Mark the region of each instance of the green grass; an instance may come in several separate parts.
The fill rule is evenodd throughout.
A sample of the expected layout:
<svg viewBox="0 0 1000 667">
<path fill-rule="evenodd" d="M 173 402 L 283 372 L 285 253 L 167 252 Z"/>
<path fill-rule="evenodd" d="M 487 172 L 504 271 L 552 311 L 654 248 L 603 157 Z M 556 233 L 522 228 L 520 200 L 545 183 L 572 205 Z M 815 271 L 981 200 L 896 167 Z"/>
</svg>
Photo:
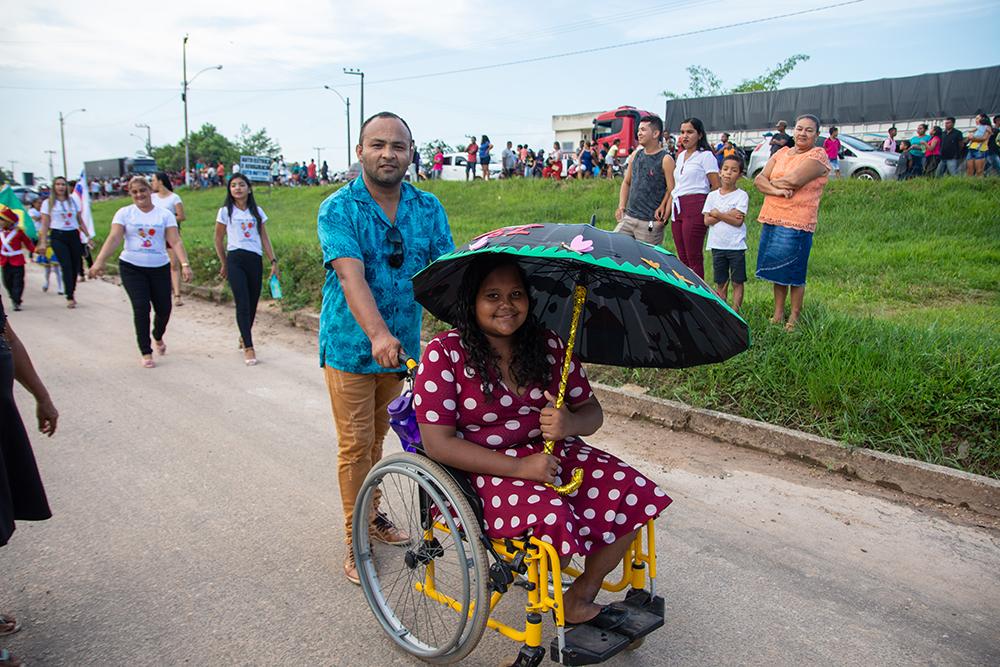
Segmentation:
<svg viewBox="0 0 1000 667">
<path fill-rule="evenodd" d="M 677 371 L 594 368 L 591 375 L 611 383 L 633 382 L 648 387 L 657 395 L 816 433 L 843 441 L 1000 478 L 1000 204 L 1000 184 L 995 180 L 946 179 L 895 183 L 833 182 L 826 188 L 814 241 L 802 325 L 793 335 L 767 323 L 772 305 L 770 284 L 750 278 L 743 312 L 752 329 L 753 348 L 724 364 Z M 618 185 L 603 181 L 566 182 L 505 181 L 475 184 L 440 182 L 425 185 L 445 204 L 457 245 L 493 227 L 539 221 L 584 222 L 596 214 L 599 227 L 612 227 Z M 271 219 L 269 230 L 282 263 L 286 307 L 319 307 L 323 275 L 315 228 L 317 207 L 334 188 L 260 190 L 256 197 Z M 211 244 L 215 213 L 223 198 L 219 189 L 182 193 L 188 214 L 183 233 L 199 282 L 214 283 L 218 267 Z M 126 201 L 96 203 L 94 211 L 99 231 L 105 230 L 114 211 Z M 747 266 L 754 267 L 759 224 L 749 223 Z M 755 221 L 762 197 L 752 191 L 748 220 Z"/>
</svg>

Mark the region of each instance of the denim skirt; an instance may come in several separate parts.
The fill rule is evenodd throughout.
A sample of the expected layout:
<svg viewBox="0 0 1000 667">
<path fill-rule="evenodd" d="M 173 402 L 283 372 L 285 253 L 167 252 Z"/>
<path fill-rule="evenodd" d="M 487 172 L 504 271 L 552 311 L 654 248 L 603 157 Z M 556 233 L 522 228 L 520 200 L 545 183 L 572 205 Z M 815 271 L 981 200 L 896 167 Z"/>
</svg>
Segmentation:
<svg viewBox="0 0 1000 667">
<path fill-rule="evenodd" d="M 756 277 L 776 284 L 790 286 L 802 286 L 806 284 L 807 267 L 814 233 L 801 230 L 764 223 L 762 229 L 757 256 Z"/>
</svg>

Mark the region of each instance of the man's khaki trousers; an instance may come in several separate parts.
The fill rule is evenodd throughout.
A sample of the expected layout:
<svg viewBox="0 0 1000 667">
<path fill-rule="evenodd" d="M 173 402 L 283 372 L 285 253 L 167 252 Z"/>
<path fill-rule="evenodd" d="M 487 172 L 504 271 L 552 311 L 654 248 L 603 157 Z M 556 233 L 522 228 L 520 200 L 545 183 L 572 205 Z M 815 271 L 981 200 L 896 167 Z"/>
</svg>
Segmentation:
<svg viewBox="0 0 1000 667">
<path fill-rule="evenodd" d="M 347 543 L 351 544 L 352 518 L 358 493 L 368 472 L 382 458 L 382 443 L 389 427 L 388 404 L 400 394 L 402 382 L 398 373 L 364 374 L 349 373 L 325 365 L 324 371 L 338 438 L 338 473 Z"/>
</svg>

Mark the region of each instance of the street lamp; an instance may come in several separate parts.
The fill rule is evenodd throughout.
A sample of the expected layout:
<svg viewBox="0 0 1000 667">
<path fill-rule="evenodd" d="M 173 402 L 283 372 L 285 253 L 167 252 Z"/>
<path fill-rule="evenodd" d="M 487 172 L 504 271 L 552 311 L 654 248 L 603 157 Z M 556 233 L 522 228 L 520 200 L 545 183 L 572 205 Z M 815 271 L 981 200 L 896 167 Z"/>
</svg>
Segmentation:
<svg viewBox="0 0 1000 667">
<path fill-rule="evenodd" d="M 183 66 L 182 99 L 184 106 L 185 146 L 185 184 L 190 185 L 191 178 L 190 172 L 189 134 L 188 117 L 187 94 L 190 85 L 198 76 L 206 71 L 213 70 L 221 70 L 224 66 L 220 65 L 205 68 L 198 72 L 189 80 L 187 79 L 186 68 L 186 45 L 189 38 L 186 34 L 183 39 Z"/>
<path fill-rule="evenodd" d="M 343 68 L 343 73 L 350 75 L 355 75 L 360 76 L 360 95 L 361 99 L 360 106 L 360 121 L 359 128 L 365 122 L 364 109 L 364 72 L 356 68 Z"/>
<path fill-rule="evenodd" d="M 86 112 L 85 108 L 79 108 L 64 114 L 60 110 L 59 114 L 60 130 L 62 151 L 63 171 L 64 178 L 68 172 L 66 155 L 64 129 L 64 125 L 66 118 L 77 112 Z"/>
<path fill-rule="evenodd" d="M 151 155 L 151 130 L 149 124 L 140 123 L 135 124 L 135 128 L 142 128 L 146 129 L 147 136 L 145 141 L 146 145 L 146 151 L 148 155 Z"/>
<path fill-rule="evenodd" d="M 346 168 L 349 169 L 352 163 L 351 154 L 351 142 L 350 119 L 350 101 L 349 97 L 345 98 L 340 92 L 328 85 L 324 85 L 324 88 L 338 95 L 338 97 L 345 103 L 346 107 L 347 131 L 347 164 Z"/>
<path fill-rule="evenodd" d="M 131 133 L 130 131 L 129 135 L 138 139 L 142 142 L 144 142 L 145 141 L 143 137 L 135 133 Z"/>
</svg>

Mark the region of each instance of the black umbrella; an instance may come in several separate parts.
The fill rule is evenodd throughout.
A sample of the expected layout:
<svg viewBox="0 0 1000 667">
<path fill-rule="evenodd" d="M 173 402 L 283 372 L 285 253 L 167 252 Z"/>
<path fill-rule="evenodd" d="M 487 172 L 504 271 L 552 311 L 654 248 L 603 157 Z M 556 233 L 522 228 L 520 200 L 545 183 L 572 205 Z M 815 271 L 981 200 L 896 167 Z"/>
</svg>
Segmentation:
<svg viewBox="0 0 1000 667">
<path fill-rule="evenodd" d="M 458 292 L 468 266 L 480 255 L 499 254 L 510 256 L 525 270 L 535 301 L 535 314 L 543 324 L 564 336 L 569 332 L 573 318 L 574 287 L 580 285 L 588 290 L 574 351 L 586 362 L 629 367 L 679 368 L 723 361 L 747 349 L 749 342 L 749 327 L 706 283 L 668 251 L 621 234 L 604 231 L 587 224 L 561 224 L 549 223 L 502 228 L 479 236 L 467 244 L 433 262 L 413 278 L 416 298 L 433 316 L 454 324 Z"/>
</svg>

